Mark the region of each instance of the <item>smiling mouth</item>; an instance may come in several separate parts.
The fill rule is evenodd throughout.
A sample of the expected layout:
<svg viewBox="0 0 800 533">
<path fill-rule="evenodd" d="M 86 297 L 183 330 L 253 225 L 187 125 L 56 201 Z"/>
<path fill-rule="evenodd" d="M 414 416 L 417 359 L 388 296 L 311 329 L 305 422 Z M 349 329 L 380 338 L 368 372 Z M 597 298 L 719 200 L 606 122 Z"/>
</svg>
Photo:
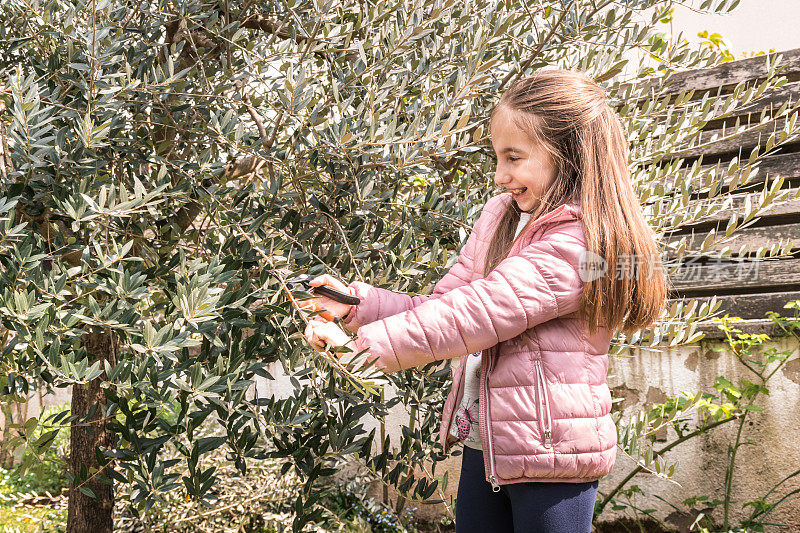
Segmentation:
<svg viewBox="0 0 800 533">
<path fill-rule="evenodd" d="M 519 195 L 527 190 L 527 187 L 521 187 L 523 188 L 513 189 L 508 189 L 506 190 L 510 192 L 513 193 L 511 194 L 516 196 Z"/>
</svg>

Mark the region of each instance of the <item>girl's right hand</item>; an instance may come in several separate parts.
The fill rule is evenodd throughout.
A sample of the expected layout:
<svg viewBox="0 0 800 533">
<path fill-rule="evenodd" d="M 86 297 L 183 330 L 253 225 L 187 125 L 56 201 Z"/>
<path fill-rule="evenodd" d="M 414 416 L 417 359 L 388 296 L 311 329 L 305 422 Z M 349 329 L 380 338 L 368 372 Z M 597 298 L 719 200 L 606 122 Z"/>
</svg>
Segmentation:
<svg viewBox="0 0 800 533">
<path fill-rule="evenodd" d="M 325 309 L 335 317 L 342 318 L 347 315 L 352 307 L 352 305 L 339 302 L 324 296 L 316 296 L 306 302 L 311 302 Z M 321 275 L 310 280 L 309 284 L 314 287 L 326 285 L 347 294 L 351 294 L 349 287 L 335 278 L 329 275 Z"/>
</svg>

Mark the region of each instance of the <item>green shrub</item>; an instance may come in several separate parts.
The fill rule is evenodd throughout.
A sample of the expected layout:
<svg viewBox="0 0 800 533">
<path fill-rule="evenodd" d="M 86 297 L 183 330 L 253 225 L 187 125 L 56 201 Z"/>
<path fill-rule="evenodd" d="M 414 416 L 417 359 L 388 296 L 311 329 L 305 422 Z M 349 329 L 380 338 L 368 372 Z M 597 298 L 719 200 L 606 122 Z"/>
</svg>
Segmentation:
<svg viewBox="0 0 800 533">
<path fill-rule="evenodd" d="M 378 533 L 405 533 L 411 531 L 416 531 L 416 521 L 414 516 L 415 506 L 409 509 L 399 517 L 390 507 L 366 495 L 364 485 L 354 482 L 343 485 L 336 485 L 332 488 L 323 505 L 339 519 L 338 531 L 353 533 L 359 532 Z"/>
<path fill-rule="evenodd" d="M 20 465 L 11 469 L 0 468 L 0 494 L 8 495 L 16 493 L 58 494 L 68 485 L 66 477 L 66 462 L 69 452 L 69 404 L 65 403 L 46 408 L 42 413 L 35 428 L 25 439 L 30 443 L 37 443 L 47 439 L 47 433 L 57 430 L 51 441 L 45 446 L 38 447 L 27 445 Z"/>
</svg>

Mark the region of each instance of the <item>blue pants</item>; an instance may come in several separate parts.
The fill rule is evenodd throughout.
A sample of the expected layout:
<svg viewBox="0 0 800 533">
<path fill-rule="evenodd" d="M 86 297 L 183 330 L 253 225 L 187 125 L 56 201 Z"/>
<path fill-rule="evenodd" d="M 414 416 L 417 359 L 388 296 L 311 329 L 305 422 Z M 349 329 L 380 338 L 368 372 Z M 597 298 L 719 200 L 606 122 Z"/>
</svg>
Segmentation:
<svg viewBox="0 0 800 533">
<path fill-rule="evenodd" d="M 499 492 L 493 492 L 491 485 L 485 478 L 482 451 L 463 446 L 461 474 L 456 501 L 456 533 L 488 532 L 497 533 L 590 533 L 598 485 L 598 481 L 578 483 L 560 482 L 525 482 L 502 485 Z"/>
</svg>

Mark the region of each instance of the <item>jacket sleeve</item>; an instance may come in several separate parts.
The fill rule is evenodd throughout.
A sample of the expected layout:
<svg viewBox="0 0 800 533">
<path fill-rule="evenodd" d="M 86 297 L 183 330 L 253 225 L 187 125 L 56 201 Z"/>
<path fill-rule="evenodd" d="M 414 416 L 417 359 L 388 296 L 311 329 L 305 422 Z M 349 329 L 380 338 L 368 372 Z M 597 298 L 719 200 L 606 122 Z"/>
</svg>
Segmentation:
<svg viewBox="0 0 800 533">
<path fill-rule="evenodd" d="M 573 231 L 565 231 L 570 224 L 581 224 L 580 219 L 556 224 L 547 229 L 540 239 L 526 246 L 519 254 L 505 259 L 486 277 L 460 286 L 435 299 L 430 299 L 411 309 L 362 326 L 358 329 L 355 345 L 358 351 L 368 349 L 368 359 L 377 359 L 376 367 L 388 373 L 483 350 L 516 336 L 536 325 L 575 311 L 579 308 L 584 283 L 579 275 L 581 258 L 586 248 L 583 240 L 574 234 L 582 228 L 573 227 Z"/>
<path fill-rule="evenodd" d="M 431 294 L 410 296 L 407 294 L 395 292 L 358 281 L 348 284 L 352 294 L 359 297 L 362 303 L 353 307 L 343 321 L 348 331 L 355 332 L 362 326 L 412 309 L 426 301 L 439 298 L 444 294 L 471 281 L 474 277 L 475 269 L 483 269 L 483 264 L 475 264 L 476 250 L 479 240 L 488 238 L 485 234 L 486 224 L 493 218 L 497 216 L 499 207 L 496 197 L 492 197 L 484 206 L 479 217 L 459 254 L 457 261 L 436 284 Z"/>
</svg>

